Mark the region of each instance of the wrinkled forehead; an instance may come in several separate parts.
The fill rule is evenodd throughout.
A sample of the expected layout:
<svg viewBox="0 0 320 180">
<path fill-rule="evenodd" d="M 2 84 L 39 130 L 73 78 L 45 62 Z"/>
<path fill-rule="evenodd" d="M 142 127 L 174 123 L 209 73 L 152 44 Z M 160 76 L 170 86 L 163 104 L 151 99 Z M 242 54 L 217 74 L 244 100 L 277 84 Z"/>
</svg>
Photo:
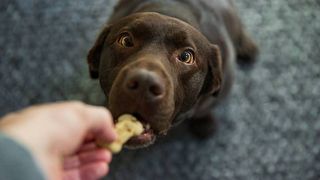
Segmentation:
<svg viewBox="0 0 320 180">
<path fill-rule="evenodd" d="M 126 27 L 127 28 L 133 31 L 138 33 L 142 31 L 143 32 L 149 34 L 167 34 L 174 33 L 178 34 L 181 33 L 185 34 L 188 33 L 192 33 L 192 27 L 186 23 L 182 21 L 162 15 L 145 13 L 140 13 L 142 14 L 136 14 L 131 17 L 129 22 L 127 22 Z"/>
<path fill-rule="evenodd" d="M 159 13 L 138 13 L 129 16 L 120 20 L 115 26 L 116 31 L 120 33 L 125 31 L 132 33 L 136 37 L 148 40 L 160 40 L 167 41 L 174 44 L 181 46 L 188 45 L 196 46 L 199 42 L 206 42 L 206 39 L 202 36 L 203 35 L 190 25 L 178 19 L 158 14 Z"/>
</svg>

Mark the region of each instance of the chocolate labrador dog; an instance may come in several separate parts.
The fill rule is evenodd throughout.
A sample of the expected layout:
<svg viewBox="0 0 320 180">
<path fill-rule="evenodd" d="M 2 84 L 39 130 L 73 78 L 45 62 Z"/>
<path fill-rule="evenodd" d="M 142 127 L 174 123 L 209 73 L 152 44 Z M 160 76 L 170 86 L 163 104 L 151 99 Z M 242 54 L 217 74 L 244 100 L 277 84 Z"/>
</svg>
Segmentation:
<svg viewBox="0 0 320 180">
<path fill-rule="evenodd" d="M 252 63 L 257 53 L 257 47 L 245 31 L 231 0 L 120 0 L 114 12 L 93 46 L 88 55 L 88 62 L 91 77 L 99 79 L 107 100 L 106 106 L 110 109 L 115 119 L 122 114 L 126 113 L 133 114 L 144 124 L 145 130 L 142 135 L 132 138 L 126 145 L 130 147 L 142 147 L 152 144 L 158 135 L 164 135 L 172 126 L 185 119 L 190 119 L 192 129 L 198 136 L 205 137 L 212 133 L 214 128 L 214 116 L 211 108 L 228 94 L 232 83 L 233 69 L 236 59 L 247 64 Z"/>
</svg>

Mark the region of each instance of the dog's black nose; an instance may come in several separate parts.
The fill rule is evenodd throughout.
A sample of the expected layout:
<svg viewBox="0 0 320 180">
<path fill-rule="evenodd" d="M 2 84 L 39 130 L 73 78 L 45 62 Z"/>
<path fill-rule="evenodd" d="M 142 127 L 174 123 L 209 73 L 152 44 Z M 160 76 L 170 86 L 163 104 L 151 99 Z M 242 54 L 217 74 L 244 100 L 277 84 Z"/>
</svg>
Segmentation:
<svg viewBox="0 0 320 180">
<path fill-rule="evenodd" d="M 140 97 L 144 97 L 148 99 L 149 100 L 155 100 L 160 98 L 164 96 L 165 90 L 165 86 L 161 77 L 154 72 L 150 71 L 146 69 L 133 69 L 135 70 L 130 70 L 127 75 L 127 77 L 124 83 L 125 87 L 124 87 L 127 93 L 132 96 Z"/>
</svg>

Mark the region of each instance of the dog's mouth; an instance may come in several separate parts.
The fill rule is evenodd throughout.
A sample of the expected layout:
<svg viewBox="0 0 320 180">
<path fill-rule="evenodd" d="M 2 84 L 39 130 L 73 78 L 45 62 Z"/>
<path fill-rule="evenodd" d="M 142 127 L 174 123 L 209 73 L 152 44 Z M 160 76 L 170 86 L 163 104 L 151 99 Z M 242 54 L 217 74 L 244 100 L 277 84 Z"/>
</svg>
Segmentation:
<svg viewBox="0 0 320 180">
<path fill-rule="evenodd" d="M 126 147 L 131 148 L 138 148 L 145 147 L 153 143 L 154 142 L 156 138 L 156 134 L 154 129 L 152 128 L 151 124 L 146 121 L 146 119 L 138 113 L 132 113 L 132 115 L 136 117 L 142 124 L 144 129 L 143 133 L 137 136 L 132 137 L 125 145 Z"/>
</svg>

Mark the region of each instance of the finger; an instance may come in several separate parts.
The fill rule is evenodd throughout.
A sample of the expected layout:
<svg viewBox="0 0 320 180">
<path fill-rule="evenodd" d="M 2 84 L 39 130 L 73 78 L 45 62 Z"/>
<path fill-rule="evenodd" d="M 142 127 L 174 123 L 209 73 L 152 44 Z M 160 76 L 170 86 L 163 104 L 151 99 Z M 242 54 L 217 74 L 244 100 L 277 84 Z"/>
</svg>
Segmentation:
<svg viewBox="0 0 320 180">
<path fill-rule="evenodd" d="M 88 133 L 85 138 L 84 141 L 85 143 L 94 141 L 94 135 L 92 133 Z"/>
<path fill-rule="evenodd" d="M 107 142 L 111 142 L 115 140 L 116 138 L 116 134 L 114 128 L 114 126 L 110 112 L 106 109 L 101 107 L 96 107 L 88 105 L 87 106 L 86 111 L 84 112 L 86 126 L 88 133 L 92 133 L 95 139 L 100 139 Z"/>
<path fill-rule="evenodd" d="M 64 169 L 70 169 L 82 166 L 83 165 L 92 163 L 97 162 L 110 163 L 112 158 L 112 156 L 110 152 L 106 150 L 102 149 L 98 149 L 93 151 L 80 153 L 76 155 L 71 156 L 64 159 Z"/>
<path fill-rule="evenodd" d="M 64 114 L 62 116 L 64 121 L 60 122 L 58 126 L 61 126 L 61 123 L 64 123 L 64 128 L 69 130 L 67 131 L 63 131 L 64 138 L 61 138 L 60 143 L 64 142 L 65 146 L 61 147 L 62 154 L 67 155 L 73 154 L 82 144 L 89 141 L 102 140 L 106 142 L 110 142 L 116 140 L 116 134 L 115 132 L 111 114 L 106 108 L 93 106 L 84 104 L 79 102 L 69 102 L 67 103 L 59 103 L 53 106 L 60 111 L 60 114 Z M 66 136 L 67 137 L 74 137 L 73 140 L 67 140 Z M 60 127 L 58 131 L 62 131 Z"/>
<path fill-rule="evenodd" d="M 84 104 L 84 103 L 76 101 L 73 102 L 63 102 L 46 105 L 39 106 L 37 110 L 41 109 L 39 108 L 46 109 L 52 113 L 50 114 L 59 113 L 64 115 L 62 119 L 68 118 L 70 123 L 75 123 L 83 122 L 85 126 L 84 129 L 86 131 L 84 140 L 90 140 L 95 137 L 97 132 L 100 132 L 102 136 L 105 140 L 112 141 L 117 137 L 114 130 L 113 120 L 111 113 L 106 108 Z M 33 109 L 32 107 L 28 109 Z"/>
<path fill-rule="evenodd" d="M 88 142 L 90 143 L 86 143 L 82 145 L 81 145 L 77 152 L 74 154 L 77 154 L 81 152 L 91 151 L 99 148 L 97 147 L 96 143 L 92 142 Z"/>
<path fill-rule="evenodd" d="M 109 169 L 108 164 L 101 162 L 97 162 L 99 163 L 93 163 L 82 166 L 80 168 L 76 169 L 69 170 L 64 172 L 63 179 L 66 180 L 95 180 L 100 178 L 104 176 L 108 173 Z"/>
</svg>

